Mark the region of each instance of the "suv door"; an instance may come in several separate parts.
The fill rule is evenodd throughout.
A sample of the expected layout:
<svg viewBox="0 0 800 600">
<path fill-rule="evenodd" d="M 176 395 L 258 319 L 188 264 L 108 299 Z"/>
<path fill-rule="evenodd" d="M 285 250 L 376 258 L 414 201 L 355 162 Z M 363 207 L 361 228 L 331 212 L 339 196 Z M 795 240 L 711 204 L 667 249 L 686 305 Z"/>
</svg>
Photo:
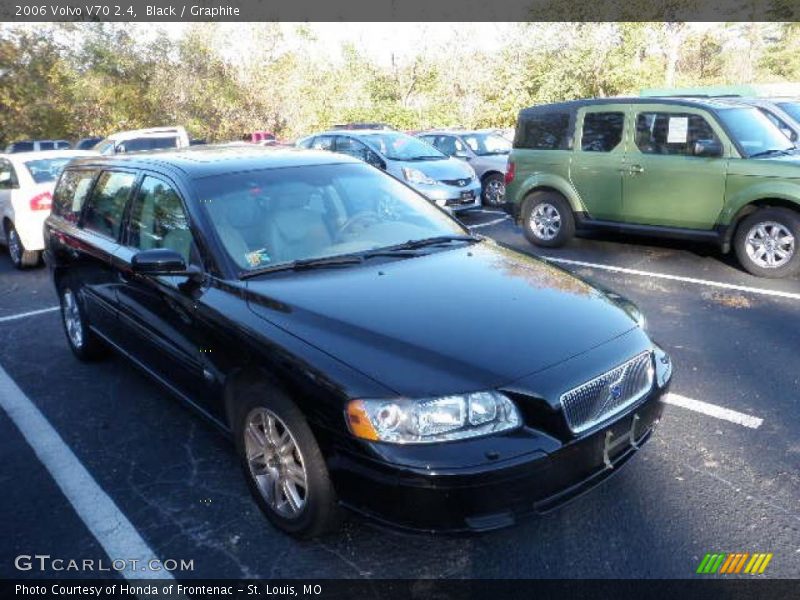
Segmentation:
<svg viewBox="0 0 800 600">
<path fill-rule="evenodd" d="M 186 276 L 158 276 L 132 273 L 131 264 L 133 256 L 140 251 L 166 247 L 181 254 L 188 265 L 202 266 L 199 250 L 192 233 L 187 212 L 177 186 L 160 175 L 145 174 L 131 204 L 123 243 L 115 253 L 114 262 L 121 284 L 116 287 L 121 326 L 127 331 L 126 351 L 169 386 L 191 400 L 205 406 L 216 391 L 209 383 L 216 380 L 208 355 L 214 349 L 206 336 L 207 330 L 198 318 L 198 302 L 206 290 L 199 284 L 187 283 Z"/>
<path fill-rule="evenodd" d="M 577 117 L 574 150 L 570 165 L 570 180 L 580 196 L 591 218 L 603 220 L 619 220 L 622 207 L 622 170 L 625 165 L 627 108 L 625 105 L 605 104 L 586 107 L 579 110 Z"/>
<path fill-rule="evenodd" d="M 689 107 L 636 105 L 630 116 L 635 124 L 635 136 L 629 152 L 628 167 L 623 176 L 623 203 L 624 221 L 639 224 L 709 230 L 713 228 L 723 207 L 729 150 L 726 146 L 724 133 L 712 117 L 700 110 Z M 722 151 L 697 155 L 695 151 L 697 143 L 708 149 L 714 147 Z"/>
</svg>

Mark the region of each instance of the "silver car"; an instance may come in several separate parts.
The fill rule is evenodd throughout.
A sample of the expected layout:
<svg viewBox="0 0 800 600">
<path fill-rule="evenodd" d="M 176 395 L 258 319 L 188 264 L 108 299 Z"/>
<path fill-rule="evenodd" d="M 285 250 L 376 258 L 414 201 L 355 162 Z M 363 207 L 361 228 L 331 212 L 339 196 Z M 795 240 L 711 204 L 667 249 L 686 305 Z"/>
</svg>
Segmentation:
<svg viewBox="0 0 800 600">
<path fill-rule="evenodd" d="M 481 193 L 481 184 L 471 165 L 445 155 L 429 144 L 417 138 L 398 131 L 382 130 L 334 130 L 311 135 L 296 141 L 299 147 L 332 151 L 350 155 L 382 169 L 415 189 L 435 204 L 454 212 L 480 207 Z"/>
<path fill-rule="evenodd" d="M 501 206 L 505 199 L 505 186 L 504 179 L 507 161 L 512 145 L 507 138 L 498 134 L 497 130 L 436 130 L 418 134 L 419 138 L 428 142 L 446 155 L 466 161 L 475 171 L 481 182 L 483 204 L 487 206 Z"/>
<path fill-rule="evenodd" d="M 792 142 L 797 146 L 800 141 L 800 102 L 787 98 L 734 98 L 734 100 L 739 101 L 745 104 L 756 107 Z"/>
</svg>

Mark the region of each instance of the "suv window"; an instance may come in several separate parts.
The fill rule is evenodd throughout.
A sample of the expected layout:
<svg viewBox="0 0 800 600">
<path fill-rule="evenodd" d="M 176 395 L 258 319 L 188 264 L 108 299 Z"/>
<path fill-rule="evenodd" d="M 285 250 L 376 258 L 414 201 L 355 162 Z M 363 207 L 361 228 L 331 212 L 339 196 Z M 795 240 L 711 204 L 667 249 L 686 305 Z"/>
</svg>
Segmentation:
<svg viewBox="0 0 800 600">
<path fill-rule="evenodd" d="M 554 150 L 566 150 L 571 148 L 570 131 L 570 114 L 566 112 L 552 112 L 540 114 L 526 115 L 521 117 L 515 140 L 514 146 L 518 148 Z"/>
<path fill-rule="evenodd" d="M 56 147 L 55 142 L 49 141 L 40 141 L 39 144 L 39 150 L 41 151 L 50 150 L 54 150 Z"/>
<path fill-rule="evenodd" d="M 310 148 L 321 150 L 333 151 L 334 136 L 318 136 L 314 138 Z"/>
<path fill-rule="evenodd" d="M 22 142 L 16 142 L 10 145 L 7 152 L 11 153 L 22 152 L 28 152 L 34 150 L 34 142 L 30 141 L 26 141 Z"/>
<path fill-rule="evenodd" d="M 178 252 L 189 263 L 191 254 L 192 238 L 187 217 L 180 198 L 176 191 L 168 184 L 157 178 L 146 176 L 143 180 L 132 206 L 129 230 L 128 245 L 140 250 L 166 248 Z"/>
<path fill-rule="evenodd" d="M 70 222 L 77 223 L 84 203 L 97 172 L 96 170 L 66 170 L 61 177 L 54 192 L 52 212 Z"/>
<path fill-rule="evenodd" d="M 107 171 L 102 173 L 90 197 L 86 203 L 83 220 L 83 225 L 86 229 L 91 230 L 116 240 L 118 236 L 125 206 L 136 177 L 133 173 Z"/>
<path fill-rule="evenodd" d="M 618 146 L 622 139 L 624 123 L 624 112 L 587 112 L 584 116 L 581 144 L 581 150 L 591 152 L 609 152 Z"/>
<path fill-rule="evenodd" d="M 647 112 L 637 114 L 635 142 L 640 151 L 646 154 L 680 155 L 693 156 L 695 143 L 699 141 L 720 141 L 709 124 L 702 116 L 687 113 Z"/>
<path fill-rule="evenodd" d="M 18 185 L 16 174 L 14 169 L 10 161 L 0 159 L 0 189 L 15 189 Z"/>
</svg>

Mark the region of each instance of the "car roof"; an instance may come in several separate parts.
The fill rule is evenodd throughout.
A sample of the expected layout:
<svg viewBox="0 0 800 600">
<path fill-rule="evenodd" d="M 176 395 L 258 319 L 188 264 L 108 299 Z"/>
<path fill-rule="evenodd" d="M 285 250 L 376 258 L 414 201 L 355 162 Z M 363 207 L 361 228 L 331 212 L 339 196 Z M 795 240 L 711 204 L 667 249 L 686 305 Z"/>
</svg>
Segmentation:
<svg viewBox="0 0 800 600">
<path fill-rule="evenodd" d="M 166 126 L 164 127 L 157 127 L 140 129 L 117 132 L 107 136 L 107 140 L 120 141 L 140 137 L 165 137 L 185 134 L 185 129 L 180 126 Z"/>
<path fill-rule="evenodd" d="M 576 100 L 550 104 L 539 105 L 525 108 L 520 111 L 521 115 L 549 112 L 570 111 L 575 111 L 583 107 L 598 106 L 610 104 L 656 104 L 703 108 L 714 111 L 732 108 L 741 108 L 744 104 L 740 98 L 690 97 L 678 97 L 674 96 L 664 97 L 652 96 L 650 97 L 614 97 Z"/>
<path fill-rule="evenodd" d="M 178 172 L 192 179 L 224 174 L 256 170 L 346 163 L 363 164 L 363 162 L 343 154 L 289 147 L 268 147 L 250 144 L 238 146 L 229 145 L 221 146 L 209 145 L 167 150 L 160 150 L 123 154 L 88 157 L 74 162 L 72 166 L 88 166 L 142 168 L 161 168 Z"/>
<path fill-rule="evenodd" d="M 80 157 L 99 156 L 96 152 L 89 150 L 47 150 L 45 151 L 37 151 L 1 154 L 0 157 L 16 162 L 26 162 L 32 160 L 36 160 L 54 158 L 74 157 L 76 158 Z"/>
<path fill-rule="evenodd" d="M 478 133 L 497 133 L 497 128 L 469 129 L 448 129 L 444 128 L 442 129 L 434 129 L 422 131 L 416 134 L 417 136 L 432 135 L 457 135 L 459 136 L 470 135 Z"/>
<path fill-rule="evenodd" d="M 332 129 L 305 136 L 308 137 L 312 137 L 324 135 L 343 135 L 356 137 L 360 136 L 375 135 L 397 134 L 408 135 L 403 132 L 395 130 L 379 129 Z"/>
</svg>

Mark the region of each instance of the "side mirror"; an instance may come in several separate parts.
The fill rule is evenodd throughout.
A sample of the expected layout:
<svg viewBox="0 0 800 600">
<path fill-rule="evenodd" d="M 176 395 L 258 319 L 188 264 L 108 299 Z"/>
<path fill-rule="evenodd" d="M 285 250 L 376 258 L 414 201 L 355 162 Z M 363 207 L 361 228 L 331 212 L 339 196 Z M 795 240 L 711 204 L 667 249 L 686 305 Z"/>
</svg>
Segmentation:
<svg viewBox="0 0 800 600">
<path fill-rule="evenodd" d="M 723 152 L 722 144 L 716 140 L 700 140 L 694 143 L 694 156 L 713 157 L 721 157 Z"/>
<path fill-rule="evenodd" d="M 183 257 L 177 252 L 173 250 L 165 248 L 140 251 L 131 258 L 131 266 L 134 273 L 148 275 L 163 275 L 186 276 L 191 278 L 195 278 L 202 273 L 195 267 L 188 267 Z"/>
</svg>

